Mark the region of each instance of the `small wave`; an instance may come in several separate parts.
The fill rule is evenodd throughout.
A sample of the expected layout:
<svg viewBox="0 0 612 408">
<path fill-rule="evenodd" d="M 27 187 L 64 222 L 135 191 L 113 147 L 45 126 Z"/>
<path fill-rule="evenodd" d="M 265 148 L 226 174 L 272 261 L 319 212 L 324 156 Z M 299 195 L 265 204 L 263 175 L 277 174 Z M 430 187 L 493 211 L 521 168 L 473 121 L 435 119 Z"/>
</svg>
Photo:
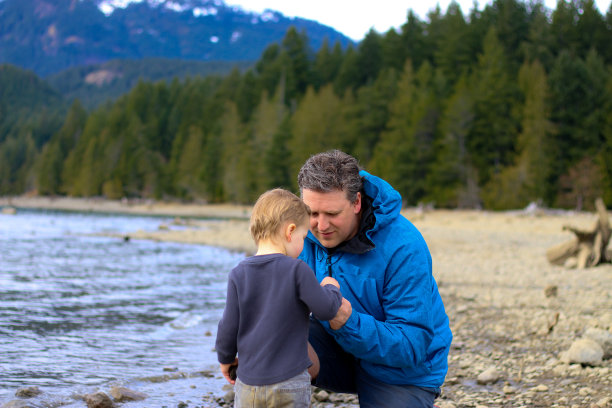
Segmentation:
<svg viewBox="0 0 612 408">
<path fill-rule="evenodd" d="M 198 325 L 204 318 L 204 316 L 197 314 L 193 314 L 189 312 L 184 312 L 172 321 L 168 323 L 170 327 L 176 329 L 180 330 L 189 328 Z"/>
</svg>

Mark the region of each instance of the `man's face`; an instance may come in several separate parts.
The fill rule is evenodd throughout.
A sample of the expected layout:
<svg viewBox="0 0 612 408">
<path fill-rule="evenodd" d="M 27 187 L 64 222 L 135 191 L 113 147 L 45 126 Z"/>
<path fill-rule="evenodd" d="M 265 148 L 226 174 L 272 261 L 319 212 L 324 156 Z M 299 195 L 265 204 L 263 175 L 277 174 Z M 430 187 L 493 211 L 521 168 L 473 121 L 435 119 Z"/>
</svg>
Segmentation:
<svg viewBox="0 0 612 408">
<path fill-rule="evenodd" d="M 355 201 L 352 203 L 348 200 L 344 191 L 338 190 L 324 193 L 306 189 L 302 189 L 302 199 L 311 208 L 310 225 L 310 230 L 325 248 L 333 248 L 355 236 L 358 232 L 361 206 L 361 195 L 359 192 Z"/>
</svg>

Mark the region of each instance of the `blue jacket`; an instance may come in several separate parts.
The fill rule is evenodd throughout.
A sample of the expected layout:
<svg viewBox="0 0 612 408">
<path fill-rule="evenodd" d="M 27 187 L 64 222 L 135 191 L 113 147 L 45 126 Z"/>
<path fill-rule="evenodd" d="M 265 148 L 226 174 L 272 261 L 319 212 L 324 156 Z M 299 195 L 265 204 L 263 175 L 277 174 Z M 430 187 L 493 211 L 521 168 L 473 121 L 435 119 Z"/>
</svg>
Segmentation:
<svg viewBox="0 0 612 408">
<path fill-rule="evenodd" d="M 447 358 L 452 338 L 447 315 L 432 272 L 432 261 L 426 242 L 413 224 L 400 214 L 402 202 L 400 194 L 385 181 L 362 170 L 361 175 L 364 180 L 364 192 L 370 198 L 375 222 L 365 233 L 370 245 L 364 252 L 341 247 L 330 253 L 309 231 L 301 257 L 314 271 L 319 281 L 330 274 L 339 281 L 342 294 L 352 304 L 352 314 L 344 326 L 335 332 L 326 321 L 322 323 L 344 349 L 355 356 L 368 373 L 383 382 L 391 384 L 404 384 L 435 388 L 443 384 L 448 369 Z"/>
</svg>

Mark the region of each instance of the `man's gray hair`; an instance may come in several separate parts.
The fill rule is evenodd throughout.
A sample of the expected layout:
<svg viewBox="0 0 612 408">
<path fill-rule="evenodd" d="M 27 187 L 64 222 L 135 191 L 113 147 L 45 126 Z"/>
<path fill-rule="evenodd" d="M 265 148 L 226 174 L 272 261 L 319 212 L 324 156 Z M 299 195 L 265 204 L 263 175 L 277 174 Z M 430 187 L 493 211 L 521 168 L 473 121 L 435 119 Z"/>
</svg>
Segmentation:
<svg viewBox="0 0 612 408">
<path fill-rule="evenodd" d="M 303 165 L 298 174 L 298 184 L 301 194 L 304 188 L 306 189 L 324 193 L 339 190 L 345 191 L 348 200 L 352 203 L 357 199 L 357 193 L 361 191 L 362 187 L 362 180 L 359 174 L 361 168 L 357 159 L 339 150 L 330 150 L 330 151 L 319 153 L 310 157 Z"/>
</svg>

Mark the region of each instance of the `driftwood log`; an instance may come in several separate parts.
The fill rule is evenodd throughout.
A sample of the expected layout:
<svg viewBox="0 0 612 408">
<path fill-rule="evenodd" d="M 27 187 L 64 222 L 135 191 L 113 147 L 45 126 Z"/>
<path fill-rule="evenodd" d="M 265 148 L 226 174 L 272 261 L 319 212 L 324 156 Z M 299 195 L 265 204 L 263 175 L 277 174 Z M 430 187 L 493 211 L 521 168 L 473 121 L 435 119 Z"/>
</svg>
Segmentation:
<svg viewBox="0 0 612 408">
<path fill-rule="evenodd" d="M 591 267 L 606 262 L 612 262 L 612 257 L 607 251 L 607 247 L 610 240 L 611 230 L 607 210 L 602 199 L 598 198 L 595 202 L 596 212 L 598 217 L 594 227 L 590 230 L 583 230 L 567 225 L 563 226 L 563 230 L 568 230 L 575 234 L 575 237 L 571 240 L 553 247 L 549 248 L 546 254 L 549 262 L 556 265 L 560 265 L 575 266 L 579 268 Z"/>
</svg>

